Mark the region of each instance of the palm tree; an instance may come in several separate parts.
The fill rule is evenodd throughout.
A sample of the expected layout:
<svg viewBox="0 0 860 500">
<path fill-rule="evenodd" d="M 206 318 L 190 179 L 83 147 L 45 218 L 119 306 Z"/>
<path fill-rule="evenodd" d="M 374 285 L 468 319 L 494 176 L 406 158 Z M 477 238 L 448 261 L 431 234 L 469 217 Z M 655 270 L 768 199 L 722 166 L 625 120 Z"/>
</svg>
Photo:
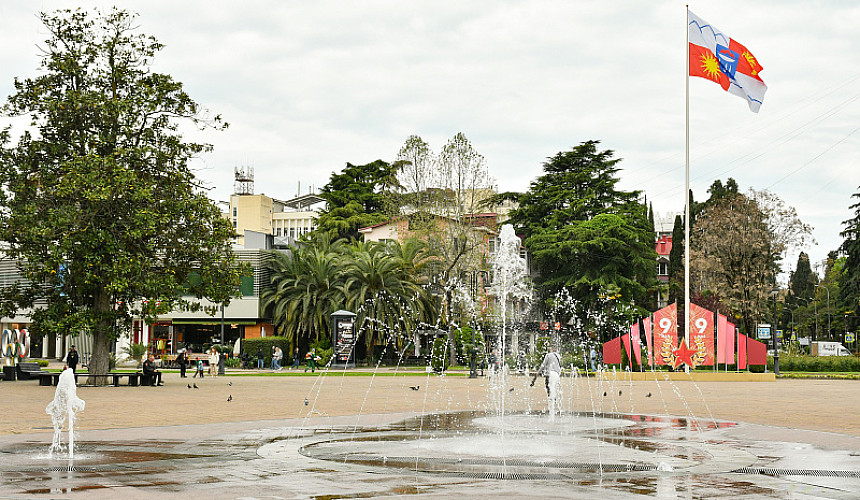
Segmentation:
<svg viewBox="0 0 860 500">
<path fill-rule="evenodd" d="M 397 242 L 375 243 L 357 242 L 351 245 L 351 258 L 346 265 L 343 288 L 347 306 L 356 312 L 358 324 L 368 350 L 368 357 L 372 356 L 372 347 L 394 340 L 398 346 L 402 345 L 403 334 L 412 331 L 419 322 L 427 319 L 431 313 L 430 300 L 424 287 L 420 285 L 414 271 L 422 266 L 427 254 L 413 244 L 406 250 Z"/>
<path fill-rule="evenodd" d="M 299 244 L 290 255 L 275 252 L 269 265 L 272 272 L 272 286 L 262 292 L 263 307 L 271 311 L 274 325 L 294 345 L 307 345 L 313 340 L 317 340 L 330 334 L 329 316 L 343 305 L 342 274 L 343 243 L 333 242 L 324 236 Z"/>
</svg>

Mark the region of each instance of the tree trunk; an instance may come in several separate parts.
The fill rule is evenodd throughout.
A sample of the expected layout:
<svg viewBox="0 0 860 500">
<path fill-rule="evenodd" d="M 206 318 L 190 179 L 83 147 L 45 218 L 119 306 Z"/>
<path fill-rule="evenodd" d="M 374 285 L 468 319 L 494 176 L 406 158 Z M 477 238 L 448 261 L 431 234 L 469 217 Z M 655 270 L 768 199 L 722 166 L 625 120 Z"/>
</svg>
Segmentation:
<svg viewBox="0 0 860 500">
<path fill-rule="evenodd" d="M 93 337 L 93 350 L 91 359 L 89 365 L 89 372 L 95 374 L 105 374 L 109 372 L 109 364 L 111 335 L 110 334 L 111 326 L 106 319 L 101 319 L 97 324 L 95 329 L 92 333 Z M 108 311 L 109 305 L 109 297 L 105 292 L 101 292 L 96 295 L 95 306 L 96 312 L 104 312 Z M 107 385 L 107 377 L 94 377 L 87 381 L 89 385 Z"/>
</svg>

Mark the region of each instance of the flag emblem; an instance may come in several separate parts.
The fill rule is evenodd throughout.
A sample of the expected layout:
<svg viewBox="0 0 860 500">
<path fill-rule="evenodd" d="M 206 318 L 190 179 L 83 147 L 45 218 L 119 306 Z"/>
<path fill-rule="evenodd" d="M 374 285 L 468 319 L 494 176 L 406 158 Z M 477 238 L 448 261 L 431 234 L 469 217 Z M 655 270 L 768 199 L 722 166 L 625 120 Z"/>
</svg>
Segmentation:
<svg viewBox="0 0 860 500">
<path fill-rule="evenodd" d="M 711 24 L 688 11 L 689 65 L 689 75 L 700 77 L 716 82 L 725 90 L 746 100 L 751 111 L 758 112 L 767 88 L 759 74 L 763 68 L 758 61 L 746 47 L 729 37 Z"/>
</svg>

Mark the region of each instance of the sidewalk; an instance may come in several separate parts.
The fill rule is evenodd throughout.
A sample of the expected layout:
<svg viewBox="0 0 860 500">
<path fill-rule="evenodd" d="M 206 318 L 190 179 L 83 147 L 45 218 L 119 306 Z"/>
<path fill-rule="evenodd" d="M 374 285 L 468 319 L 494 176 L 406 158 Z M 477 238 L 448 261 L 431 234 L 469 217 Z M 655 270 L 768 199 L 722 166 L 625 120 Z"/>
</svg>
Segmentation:
<svg viewBox="0 0 860 500">
<path fill-rule="evenodd" d="M 407 374 L 390 369 L 380 369 L 378 375 L 319 371 L 315 374 L 284 370 L 275 374 L 270 370 L 229 370 L 225 376 L 192 378 L 192 371 L 182 380 L 176 371 L 165 372 L 163 387 L 78 387 L 78 395 L 87 403 L 76 424 L 79 429 L 100 429 L 252 421 L 256 420 L 414 412 L 424 413 L 488 408 L 488 378 L 469 379 L 464 373 L 441 376 L 409 370 Z M 650 381 L 616 382 L 591 379 L 565 379 L 562 385 L 564 410 L 672 415 L 695 419 L 740 421 L 781 427 L 835 432 L 860 436 L 860 385 L 855 381 L 801 380 L 778 380 L 774 382 L 662 382 Z M 0 434 L 51 431 L 51 421 L 44 409 L 54 396 L 55 387 L 40 387 L 37 381 L 0 382 L 0 394 L 6 402 L 7 423 Z M 526 376 L 511 376 L 506 391 L 506 408 L 539 410 L 545 407 L 547 398 L 541 383 L 529 388 Z"/>
</svg>

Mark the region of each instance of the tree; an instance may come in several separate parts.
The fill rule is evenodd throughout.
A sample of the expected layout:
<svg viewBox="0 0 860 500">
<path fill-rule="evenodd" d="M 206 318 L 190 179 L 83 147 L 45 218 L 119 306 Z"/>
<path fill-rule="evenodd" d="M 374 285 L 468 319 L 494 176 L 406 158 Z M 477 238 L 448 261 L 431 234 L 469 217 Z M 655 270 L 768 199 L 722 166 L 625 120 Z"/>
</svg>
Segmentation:
<svg viewBox="0 0 860 500">
<path fill-rule="evenodd" d="M 497 202 L 507 199 L 517 202 L 519 206 L 509 214 L 511 222 L 525 238 L 525 243 L 540 274 L 538 282 L 542 299 L 551 299 L 564 288 L 571 287 L 571 297 L 580 303 L 598 306 L 601 289 L 611 285 L 619 290 L 621 301 L 646 304 L 646 290 L 656 282 L 654 235 L 649 229 L 646 207 L 639 201 L 639 191 L 626 192 L 616 189 L 619 159 L 614 158 L 613 150 L 598 151 L 599 141 L 587 141 L 569 151 L 558 153 L 543 164 L 544 174 L 531 183 L 526 193 L 503 193 L 490 201 Z M 592 312 L 583 308 L 580 314 L 583 320 Z"/>
<path fill-rule="evenodd" d="M 669 266 L 668 270 L 669 278 L 669 302 L 672 303 L 680 299 L 684 299 L 685 282 L 684 263 L 684 245 L 685 241 L 684 232 L 684 223 L 683 219 L 680 215 L 676 215 L 673 226 L 672 245 L 669 256 Z"/>
<path fill-rule="evenodd" d="M 230 249 L 233 229 L 201 187 L 188 165 L 189 159 L 212 149 L 210 145 L 183 141 L 177 130 L 181 119 L 201 127 L 224 128 L 218 116 L 213 121 L 171 76 L 153 72 L 149 64 L 163 45 L 136 31 L 133 15 L 116 9 L 93 16 L 77 10 L 40 15 L 48 34 L 39 77 L 15 80 L 15 93 L 9 97 L 2 111 L 13 116 L 29 116 L 32 124 L 11 147 L 8 129 L 3 132 L 0 154 L 0 238 L 8 244 L 7 255 L 18 262 L 24 281 L 4 290 L 4 313 L 32 307 L 33 331 L 39 334 L 93 334 L 93 351 L 89 371 L 100 374 L 108 371 L 110 341 L 125 331 L 134 315 L 149 319 L 174 307 L 198 309 L 204 296 L 216 303 L 228 303 L 245 268 L 237 265 Z"/>
<path fill-rule="evenodd" d="M 849 330 L 856 332 L 858 327 L 857 318 L 857 312 L 860 305 L 860 190 L 851 196 L 858 201 L 848 207 L 854 211 L 854 217 L 843 222 L 845 228 L 840 234 L 844 239 L 840 249 L 845 256 L 845 261 L 839 287 L 839 299 L 846 309 Z"/>
<path fill-rule="evenodd" d="M 701 295 L 716 294 L 733 311 L 740 314 L 746 332 L 753 332 L 755 323 L 771 317 L 772 313 L 769 308 L 769 295 L 775 284 L 780 261 L 790 248 L 801 246 L 811 233 L 811 228 L 800 220 L 792 208 L 788 207 L 771 192 L 750 190 L 747 194 L 728 195 L 712 204 L 708 204 L 697 218 L 697 224 L 691 236 L 691 290 Z"/>
<path fill-rule="evenodd" d="M 271 274 L 271 286 L 264 289 L 261 295 L 263 308 L 270 313 L 277 331 L 284 335 L 294 347 L 306 348 L 313 342 L 330 336 L 330 315 L 342 307 L 345 302 L 342 290 L 344 274 L 343 268 L 345 240 L 332 241 L 327 233 L 313 233 L 311 239 L 299 242 L 289 254 L 274 251 L 268 264 Z"/>
<path fill-rule="evenodd" d="M 358 239 L 360 228 L 383 222 L 393 215 L 392 195 L 398 188 L 398 182 L 396 178 L 397 167 L 379 159 L 365 165 L 354 165 L 348 162 L 342 173 L 332 173 L 330 180 L 321 190 L 320 195 L 327 203 L 326 209 L 320 213 L 317 224 L 318 231 L 327 232 L 335 239 L 339 238 Z"/>
</svg>

